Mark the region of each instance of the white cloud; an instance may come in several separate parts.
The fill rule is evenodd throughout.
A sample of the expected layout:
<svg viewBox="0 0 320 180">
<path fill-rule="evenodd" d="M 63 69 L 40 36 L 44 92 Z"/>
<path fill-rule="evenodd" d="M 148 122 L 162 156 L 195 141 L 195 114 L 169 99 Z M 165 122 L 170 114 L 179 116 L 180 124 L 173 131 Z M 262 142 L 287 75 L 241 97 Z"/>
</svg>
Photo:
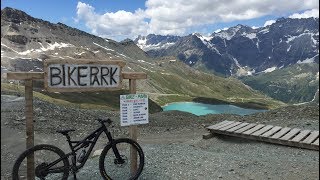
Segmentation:
<svg viewBox="0 0 320 180">
<path fill-rule="evenodd" d="M 114 12 L 102 14 L 101 15 L 96 13 L 94 7 L 84 3 L 78 1 L 77 10 L 77 21 L 82 20 L 84 21 L 87 27 L 91 29 L 93 34 L 99 35 L 103 37 L 112 37 L 117 38 L 122 37 L 124 38 L 129 37 L 133 37 L 138 35 L 147 33 L 148 23 L 144 21 L 144 13 L 140 8 L 133 13 L 121 10 L 121 11 Z"/>
<path fill-rule="evenodd" d="M 79 21 L 84 21 L 87 27 L 91 29 L 93 33 L 101 36 L 116 37 L 128 37 L 132 38 L 139 34 L 147 34 L 152 33 L 165 35 L 169 34 L 182 35 L 192 28 L 223 22 L 229 22 L 237 20 L 246 20 L 261 17 L 267 15 L 282 15 L 291 12 L 301 11 L 307 9 L 315 9 L 319 8 L 319 4 L 317 0 L 304 0 L 302 4 L 300 0 L 270 0 L 266 1 L 256 0 L 178 0 L 147 0 L 144 9 L 138 9 L 134 12 L 121 11 L 113 12 L 107 12 L 104 14 L 100 14 L 96 13 L 93 7 L 85 3 L 78 2 L 77 9 L 77 18 Z"/>
<path fill-rule="evenodd" d="M 275 20 L 269 20 L 265 22 L 264 27 L 268 26 L 276 22 Z"/>
<path fill-rule="evenodd" d="M 309 10 L 299 14 L 299 13 L 292 14 L 292 15 L 288 17 L 290 18 L 297 19 L 306 18 L 315 17 L 319 18 L 319 9 L 311 9 L 313 10 Z"/>
</svg>

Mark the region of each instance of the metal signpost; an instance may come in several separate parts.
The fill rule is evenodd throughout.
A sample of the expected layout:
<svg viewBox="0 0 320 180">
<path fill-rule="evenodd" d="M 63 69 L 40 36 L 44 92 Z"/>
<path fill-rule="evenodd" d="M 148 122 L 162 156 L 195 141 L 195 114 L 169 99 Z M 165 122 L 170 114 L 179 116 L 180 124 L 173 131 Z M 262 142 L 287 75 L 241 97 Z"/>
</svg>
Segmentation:
<svg viewBox="0 0 320 180">
<path fill-rule="evenodd" d="M 34 146 L 34 136 L 33 113 L 33 80 L 44 80 L 45 89 L 50 92 L 73 92 L 96 91 L 102 91 L 117 90 L 122 88 L 122 79 L 129 79 L 130 94 L 136 94 L 136 79 L 146 79 L 147 77 L 146 73 L 140 72 L 122 72 L 122 68 L 125 66 L 125 62 L 116 60 L 112 61 L 84 60 L 60 60 L 46 60 L 44 63 L 44 72 L 11 72 L 7 73 L 7 79 L 18 80 L 25 80 L 25 100 L 26 102 L 25 107 L 26 121 L 26 148 L 30 148 Z M 27 179 L 34 179 L 34 156 L 32 155 L 27 157 Z M 131 150 L 131 170 L 137 170 L 137 154 L 133 152 L 133 147 Z M 137 141 L 137 125 L 132 125 L 130 128 L 130 136 L 133 140 Z"/>
</svg>

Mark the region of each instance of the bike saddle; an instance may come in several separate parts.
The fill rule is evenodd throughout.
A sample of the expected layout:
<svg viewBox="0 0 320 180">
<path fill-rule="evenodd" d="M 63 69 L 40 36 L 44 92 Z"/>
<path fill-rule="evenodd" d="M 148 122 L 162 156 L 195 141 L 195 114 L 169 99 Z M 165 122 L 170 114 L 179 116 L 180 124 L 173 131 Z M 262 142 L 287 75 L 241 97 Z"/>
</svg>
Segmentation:
<svg viewBox="0 0 320 180">
<path fill-rule="evenodd" d="M 65 129 L 63 130 L 58 130 L 55 132 L 62 133 L 60 134 L 66 135 L 70 132 L 75 131 L 75 129 Z"/>
</svg>

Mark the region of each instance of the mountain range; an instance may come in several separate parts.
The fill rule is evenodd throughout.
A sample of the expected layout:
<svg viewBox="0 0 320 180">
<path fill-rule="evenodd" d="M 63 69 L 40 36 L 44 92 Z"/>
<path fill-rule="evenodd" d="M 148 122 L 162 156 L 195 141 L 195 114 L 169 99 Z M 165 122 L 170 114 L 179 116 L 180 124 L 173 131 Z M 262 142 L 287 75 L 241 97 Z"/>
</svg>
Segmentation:
<svg viewBox="0 0 320 180">
<path fill-rule="evenodd" d="M 204 36 L 198 33 L 194 33 L 183 37 L 177 36 L 166 36 L 150 34 L 150 35 L 137 37 L 134 41 L 137 45 L 148 53 L 151 57 L 174 56 L 190 66 L 224 76 L 244 76 L 257 74 L 272 71 L 276 69 L 280 69 L 298 63 L 309 63 L 313 62 L 319 64 L 319 18 L 294 19 L 288 18 L 280 18 L 274 23 L 267 26 L 254 29 L 248 26 L 243 25 L 239 25 L 214 32 L 208 36 Z"/>
<path fill-rule="evenodd" d="M 201 97 L 218 100 L 216 102 L 236 103 L 241 102 L 254 104 L 262 108 L 279 106 L 284 104 L 270 98 L 259 92 L 254 90 L 235 78 L 225 78 L 203 72 L 195 69 L 178 60 L 174 57 L 167 57 L 152 58 L 144 51 L 137 46 L 133 41 L 129 39 L 119 42 L 110 39 L 102 38 L 68 26 L 61 23 L 54 24 L 44 20 L 32 17 L 24 12 L 13 8 L 7 7 L 1 10 L 1 75 L 3 78 L 4 72 L 13 71 L 43 71 L 43 61 L 50 59 L 81 59 L 112 60 L 116 59 L 125 61 L 126 65 L 124 71 L 146 72 L 148 76 L 147 80 L 138 81 L 137 87 L 138 92 L 143 92 L 149 95 L 151 99 L 161 105 L 176 101 L 191 101 Z M 85 96 L 91 96 L 97 99 L 105 97 L 109 93 L 104 93 L 103 97 L 96 94 L 85 93 Z M 67 93 L 58 96 L 67 99 Z M 128 82 L 124 82 L 124 87 L 128 87 Z M 46 94 L 56 98 L 56 94 Z M 74 97 L 74 93 L 69 95 Z M 81 93 L 76 96 L 81 97 Z M 79 101 L 79 97 L 75 100 Z"/>
<path fill-rule="evenodd" d="M 214 32 L 210 36 L 205 36 L 198 33 L 194 33 L 186 36 L 167 36 L 150 34 L 150 35 L 137 37 L 134 41 L 138 46 L 146 51 L 148 55 L 154 57 L 173 56 L 188 65 L 196 69 L 207 72 L 226 77 L 232 76 L 240 79 L 246 84 L 274 98 L 287 103 L 298 103 L 312 101 L 319 91 L 319 18 L 291 19 L 293 18 L 281 18 L 276 20 L 273 24 L 264 27 L 254 28 L 243 25 L 239 25 Z"/>
</svg>

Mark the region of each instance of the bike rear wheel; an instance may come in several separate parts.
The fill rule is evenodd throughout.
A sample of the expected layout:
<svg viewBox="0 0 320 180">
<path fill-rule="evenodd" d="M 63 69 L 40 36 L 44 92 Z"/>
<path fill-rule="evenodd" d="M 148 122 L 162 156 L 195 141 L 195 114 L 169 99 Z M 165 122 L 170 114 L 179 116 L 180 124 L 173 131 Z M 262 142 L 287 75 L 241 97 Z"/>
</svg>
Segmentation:
<svg viewBox="0 0 320 180">
<path fill-rule="evenodd" d="M 12 176 L 13 180 L 18 180 L 27 179 L 27 157 L 34 155 L 34 171 L 31 171 L 35 174 L 35 179 L 60 179 L 67 180 L 69 173 L 69 163 L 68 158 L 62 159 L 51 167 L 49 169 L 48 166 L 49 164 L 65 156 L 65 154 L 62 150 L 57 147 L 51 145 L 41 144 L 28 149 L 21 154 L 16 161 L 13 167 Z"/>
<path fill-rule="evenodd" d="M 99 161 L 99 166 L 100 172 L 103 178 L 110 180 L 110 179 L 115 180 L 136 180 L 140 175 L 143 169 L 144 165 L 144 155 L 142 149 L 138 143 L 130 139 L 124 138 L 120 138 L 122 139 L 117 139 L 113 141 L 112 145 L 109 145 L 104 148 L 100 156 Z M 133 151 L 137 153 L 137 169 L 135 172 L 131 173 L 130 149 L 130 148 L 132 145 Z M 120 155 L 120 159 L 116 157 L 113 147 L 117 149 Z"/>
</svg>

